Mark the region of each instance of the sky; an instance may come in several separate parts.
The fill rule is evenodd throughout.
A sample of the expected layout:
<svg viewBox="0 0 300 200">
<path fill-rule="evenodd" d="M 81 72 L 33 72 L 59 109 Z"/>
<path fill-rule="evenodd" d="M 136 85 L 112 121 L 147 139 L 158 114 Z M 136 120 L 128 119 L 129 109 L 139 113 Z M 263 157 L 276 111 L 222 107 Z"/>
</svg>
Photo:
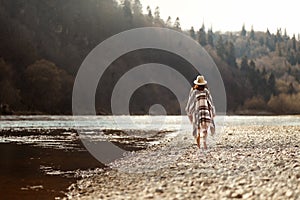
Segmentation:
<svg viewBox="0 0 300 200">
<path fill-rule="evenodd" d="M 247 31 L 250 31 L 252 26 L 253 26 L 254 31 L 265 31 L 269 29 L 271 33 L 276 33 L 278 28 L 282 28 L 282 32 L 286 29 L 288 35 L 292 36 L 294 34 L 297 36 L 300 31 L 299 10 L 298 1 L 294 0 L 286 0 L 282 1 L 274 0 L 250 0 L 246 1 L 242 0 L 140 0 L 143 6 L 143 10 L 146 14 L 146 7 L 149 5 L 153 14 L 156 6 L 159 6 L 161 18 L 166 21 L 166 20 L 170 15 L 173 23 L 177 17 L 179 17 L 182 29 L 190 29 L 193 25 L 196 31 L 201 27 L 203 22 L 206 28 L 206 30 L 212 26 L 214 32 L 219 31 L 223 32 L 230 31 L 240 31 L 244 23 Z"/>
</svg>

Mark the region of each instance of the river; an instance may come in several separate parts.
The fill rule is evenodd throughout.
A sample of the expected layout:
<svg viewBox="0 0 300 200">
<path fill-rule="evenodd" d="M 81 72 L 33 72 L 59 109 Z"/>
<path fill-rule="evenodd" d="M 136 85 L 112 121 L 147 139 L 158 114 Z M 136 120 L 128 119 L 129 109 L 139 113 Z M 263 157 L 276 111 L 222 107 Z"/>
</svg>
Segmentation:
<svg viewBox="0 0 300 200">
<path fill-rule="evenodd" d="M 98 138 L 99 134 L 103 135 L 116 145 L 121 148 L 131 152 L 137 152 L 157 143 L 166 138 L 172 139 L 182 132 L 191 132 L 191 127 L 186 116 L 134 116 L 132 117 L 124 116 L 25 116 L 0 116 L 0 153 L 1 157 L 0 174 L 0 197 L 4 199 L 58 199 L 63 198 L 68 187 L 77 180 L 91 175 L 100 170 L 105 170 L 107 166 L 96 159 L 87 150 L 81 139 L 82 131 L 89 134 L 93 139 Z M 232 125 L 239 126 L 252 126 L 275 125 L 281 126 L 300 125 L 300 116 L 224 116 L 216 118 L 217 130 L 222 130 L 223 127 Z"/>
</svg>

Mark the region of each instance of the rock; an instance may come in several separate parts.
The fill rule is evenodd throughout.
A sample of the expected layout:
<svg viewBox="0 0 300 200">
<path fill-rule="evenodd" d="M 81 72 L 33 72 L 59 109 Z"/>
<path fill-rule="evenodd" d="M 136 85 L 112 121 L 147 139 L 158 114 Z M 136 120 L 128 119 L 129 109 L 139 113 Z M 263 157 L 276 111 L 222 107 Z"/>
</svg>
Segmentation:
<svg viewBox="0 0 300 200">
<path fill-rule="evenodd" d="M 162 188 L 158 188 L 154 191 L 157 193 L 163 193 L 164 192 Z"/>
<path fill-rule="evenodd" d="M 247 181 L 246 179 L 241 179 L 238 183 L 238 185 L 246 185 Z"/>
<path fill-rule="evenodd" d="M 253 196 L 253 192 L 247 192 L 249 193 L 244 193 L 242 197 L 244 199 L 248 199 Z"/>
<path fill-rule="evenodd" d="M 224 192 L 224 196 L 229 197 L 233 196 L 232 195 L 232 191 L 228 190 L 227 190 Z"/>
<path fill-rule="evenodd" d="M 108 199 L 160 199 L 164 200 L 173 199 L 229 199 L 233 198 L 240 199 L 292 199 L 300 195 L 300 177 L 299 148 L 293 147 L 300 142 L 300 127 L 288 127 L 291 131 L 279 141 L 286 128 L 278 126 L 252 127 L 254 126 L 243 126 L 241 127 L 228 127 L 233 136 L 221 135 L 217 145 L 212 148 L 211 153 L 212 156 L 202 156 L 198 155 L 194 144 L 190 144 L 182 153 L 179 158 L 168 166 L 158 169 L 154 172 L 141 174 L 133 173 L 127 174 L 112 170 L 108 173 L 105 172 L 97 174 L 94 179 L 84 179 L 71 186 L 69 196 L 74 199 L 99 199 L 100 195 L 110 195 Z M 89 188 L 84 194 L 79 195 L 80 189 Z M 148 158 L 140 160 L 146 163 Z M 226 136 L 227 141 L 223 140 Z M 128 166 L 132 165 L 129 161 Z"/>
<path fill-rule="evenodd" d="M 293 191 L 291 190 L 287 190 L 285 194 L 285 196 L 289 198 L 292 197 L 293 193 Z"/>
<path fill-rule="evenodd" d="M 154 195 L 152 194 L 148 194 L 144 196 L 144 199 L 153 199 L 154 197 Z"/>
<path fill-rule="evenodd" d="M 231 196 L 233 198 L 242 198 L 244 196 L 242 194 L 234 192 Z"/>
<path fill-rule="evenodd" d="M 188 186 L 194 186 L 194 183 L 191 179 L 188 183 Z"/>
</svg>

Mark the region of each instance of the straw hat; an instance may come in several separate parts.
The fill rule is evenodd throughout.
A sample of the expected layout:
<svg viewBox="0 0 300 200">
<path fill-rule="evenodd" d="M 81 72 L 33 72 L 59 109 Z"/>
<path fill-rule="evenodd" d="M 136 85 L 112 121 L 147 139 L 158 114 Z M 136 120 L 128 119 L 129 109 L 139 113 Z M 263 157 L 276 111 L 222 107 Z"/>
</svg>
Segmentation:
<svg viewBox="0 0 300 200">
<path fill-rule="evenodd" d="M 200 75 L 198 76 L 197 77 L 195 81 L 194 79 L 194 84 L 199 85 L 206 85 L 207 83 L 207 81 L 203 78 L 205 77 Z"/>
</svg>

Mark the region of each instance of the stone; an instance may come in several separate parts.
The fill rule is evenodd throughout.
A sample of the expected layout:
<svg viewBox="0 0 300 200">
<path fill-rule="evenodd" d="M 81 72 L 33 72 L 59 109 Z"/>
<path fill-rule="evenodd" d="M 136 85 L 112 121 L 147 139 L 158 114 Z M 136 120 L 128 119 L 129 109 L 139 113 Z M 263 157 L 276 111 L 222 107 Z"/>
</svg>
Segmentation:
<svg viewBox="0 0 300 200">
<path fill-rule="evenodd" d="M 285 194 L 285 196 L 289 198 L 292 197 L 293 193 L 293 191 L 291 190 L 287 190 Z"/>
<path fill-rule="evenodd" d="M 155 192 L 158 193 L 163 193 L 165 191 L 161 188 L 156 188 Z"/>
</svg>

